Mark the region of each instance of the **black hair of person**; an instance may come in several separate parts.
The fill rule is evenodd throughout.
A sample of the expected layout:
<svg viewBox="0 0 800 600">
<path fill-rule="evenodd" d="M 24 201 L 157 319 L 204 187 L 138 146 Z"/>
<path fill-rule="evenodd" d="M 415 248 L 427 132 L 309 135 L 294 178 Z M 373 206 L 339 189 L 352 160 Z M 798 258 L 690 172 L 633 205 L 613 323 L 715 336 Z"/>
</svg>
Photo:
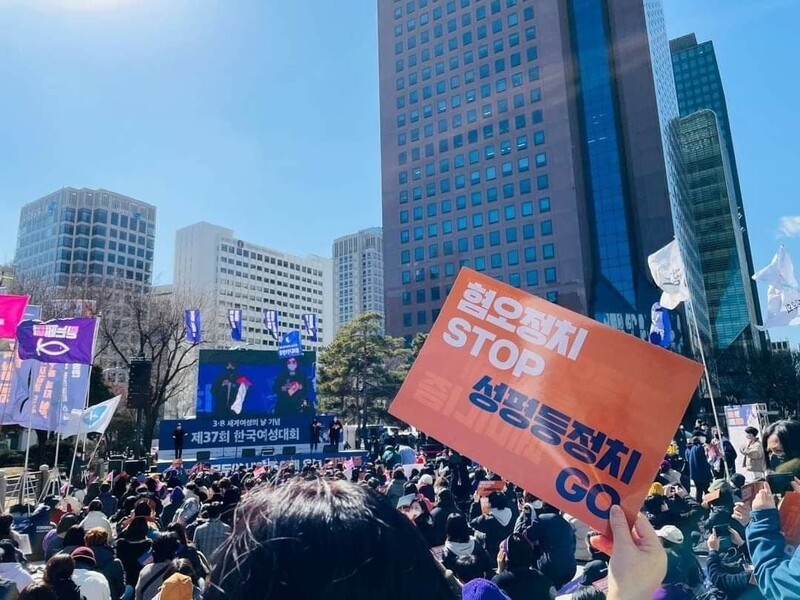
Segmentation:
<svg viewBox="0 0 800 600">
<path fill-rule="evenodd" d="M 776 435 L 783 449 L 786 460 L 800 458 L 800 422 L 789 420 L 781 420 L 770 425 L 765 431 L 762 438 L 765 454 L 767 453 L 768 440 L 772 435 Z"/>
<path fill-rule="evenodd" d="M 506 554 L 507 562 L 509 569 L 518 567 L 523 568 L 529 568 L 533 565 L 534 551 L 531 542 L 522 533 L 515 533 L 510 536 L 502 543 L 501 547 Z"/>
<path fill-rule="evenodd" d="M 606 597 L 605 593 L 593 586 L 580 586 L 572 595 L 572 600 L 604 600 Z"/>
<path fill-rule="evenodd" d="M 19 593 L 18 600 L 58 600 L 58 597 L 56 593 L 50 586 L 43 582 L 35 582 L 26 587 Z"/>
<path fill-rule="evenodd" d="M 75 563 L 72 557 L 67 554 L 56 554 L 47 561 L 43 575 L 43 581 L 48 584 L 52 585 L 59 581 L 71 579 L 75 569 Z"/>
<path fill-rule="evenodd" d="M 246 497 L 236 509 L 233 532 L 217 551 L 209 585 L 203 600 L 371 600 L 378 597 L 382 600 L 438 600 L 452 597 L 447 581 L 424 539 L 407 517 L 392 507 L 385 496 L 349 482 L 319 478 L 311 481 L 295 480 L 277 488 L 259 487 Z"/>
<path fill-rule="evenodd" d="M 190 561 L 184 558 L 175 558 L 165 569 L 162 580 L 165 581 L 173 574 L 178 573 L 190 577 L 194 586 L 198 586 L 199 582 L 199 579 Z"/>
<path fill-rule="evenodd" d="M 471 553 L 467 555 L 458 556 L 455 561 L 452 567 L 452 571 L 455 576 L 463 585 L 475 579 L 483 578 L 485 574 L 477 557 Z"/>
<path fill-rule="evenodd" d="M 65 548 L 75 546 L 77 547 L 85 545 L 85 531 L 81 525 L 73 525 L 66 533 L 63 540 L 63 544 Z"/>
<path fill-rule="evenodd" d="M 156 563 L 170 561 L 174 559 L 179 549 L 180 543 L 177 534 L 171 532 L 159 534 L 152 543 L 153 561 Z"/>
<path fill-rule="evenodd" d="M 451 513 L 446 520 L 446 530 L 447 540 L 457 543 L 464 543 L 468 542 L 472 532 L 465 517 L 459 513 Z"/>
</svg>

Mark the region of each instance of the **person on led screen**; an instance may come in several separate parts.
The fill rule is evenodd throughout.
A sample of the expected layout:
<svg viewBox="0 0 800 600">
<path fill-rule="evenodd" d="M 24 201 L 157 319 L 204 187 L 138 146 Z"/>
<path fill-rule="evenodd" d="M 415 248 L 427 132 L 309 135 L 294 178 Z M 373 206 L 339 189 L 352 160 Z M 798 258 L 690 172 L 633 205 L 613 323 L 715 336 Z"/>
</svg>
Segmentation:
<svg viewBox="0 0 800 600">
<path fill-rule="evenodd" d="M 296 357 L 291 357 L 286 360 L 286 367 L 276 378 L 273 389 L 277 396 L 274 413 L 278 416 L 295 416 L 313 413 L 313 406 L 309 400 L 311 389 L 311 383 L 309 379 L 303 372 Z"/>
</svg>

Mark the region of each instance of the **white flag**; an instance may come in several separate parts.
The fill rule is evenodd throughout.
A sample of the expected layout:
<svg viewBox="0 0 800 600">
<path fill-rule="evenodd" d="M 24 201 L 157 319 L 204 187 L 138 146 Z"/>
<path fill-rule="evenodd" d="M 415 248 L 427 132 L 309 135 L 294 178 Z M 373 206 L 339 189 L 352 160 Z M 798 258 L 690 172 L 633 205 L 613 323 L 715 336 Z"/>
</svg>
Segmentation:
<svg viewBox="0 0 800 600">
<path fill-rule="evenodd" d="M 651 274 L 657 286 L 663 291 L 660 301 L 662 307 L 670 310 L 674 309 L 682 302 L 690 299 L 688 288 L 685 277 L 685 271 L 677 240 L 674 240 L 648 257 L 648 263 Z"/>
<path fill-rule="evenodd" d="M 770 285 L 768 288 L 767 301 L 767 313 L 763 326 L 756 326 L 761 332 L 773 327 L 792 326 L 800 325 L 800 294 L 795 290 L 786 288 L 782 289 Z"/>
<path fill-rule="evenodd" d="M 73 410 L 68 422 L 61 431 L 63 439 L 74 435 L 90 433 L 98 433 L 103 434 L 106 430 L 110 423 L 120 402 L 120 395 L 109 400 L 83 410 Z"/>
<path fill-rule="evenodd" d="M 769 265 L 764 268 L 752 276 L 752 279 L 763 282 L 773 287 L 781 289 L 790 289 L 798 291 L 798 283 L 794 273 L 793 264 L 791 258 L 786 252 L 784 246 L 781 245 Z"/>
<path fill-rule="evenodd" d="M 768 266 L 753 275 L 753 280 L 762 281 L 768 284 L 767 301 L 767 313 L 763 326 L 756 326 L 759 330 L 764 331 L 773 327 L 800 325 L 800 293 L 791 258 L 781 245 Z"/>
</svg>

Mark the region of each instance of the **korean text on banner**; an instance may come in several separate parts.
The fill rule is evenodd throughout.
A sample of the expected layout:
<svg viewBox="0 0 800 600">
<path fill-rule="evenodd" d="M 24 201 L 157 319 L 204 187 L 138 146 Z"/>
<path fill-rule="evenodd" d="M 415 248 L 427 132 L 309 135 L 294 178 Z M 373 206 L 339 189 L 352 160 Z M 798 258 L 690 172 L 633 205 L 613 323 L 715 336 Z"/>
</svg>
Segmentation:
<svg viewBox="0 0 800 600">
<path fill-rule="evenodd" d="M 508 480 L 601 531 L 606 531 L 610 506 L 618 502 L 632 522 L 640 508 L 702 372 L 701 365 L 468 269 L 462 269 L 437 321 L 392 406 L 390 413 L 503 476 Z"/>
<path fill-rule="evenodd" d="M 0 294 L 0 339 L 13 339 L 16 335 L 16 330 L 25 313 L 28 302 L 28 296 L 17 296 Z"/>
<path fill-rule="evenodd" d="M 92 364 L 94 339 L 97 320 L 93 318 L 73 318 L 71 319 L 56 319 L 44 322 L 30 321 L 23 321 L 17 328 L 18 352 L 20 359 L 33 359 L 47 363 L 67 363 Z"/>
</svg>

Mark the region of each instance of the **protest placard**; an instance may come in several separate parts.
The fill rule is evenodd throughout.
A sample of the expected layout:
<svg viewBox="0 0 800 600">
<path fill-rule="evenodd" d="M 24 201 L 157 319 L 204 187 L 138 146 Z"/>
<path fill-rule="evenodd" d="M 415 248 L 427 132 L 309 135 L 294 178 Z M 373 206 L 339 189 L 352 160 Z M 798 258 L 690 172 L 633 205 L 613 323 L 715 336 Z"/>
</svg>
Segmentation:
<svg viewBox="0 0 800 600">
<path fill-rule="evenodd" d="M 800 545 L 800 493 L 794 492 L 787 492 L 780 505 L 780 509 L 779 513 L 781 529 L 787 543 L 796 546 Z"/>
<path fill-rule="evenodd" d="M 470 270 L 462 269 L 430 334 L 392 406 L 390 413 L 600 531 L 606 531 L 610 505 L 620 504 L 631 522 L 640 508 L 702 372 L 702 365 Z"/>
</svg>

